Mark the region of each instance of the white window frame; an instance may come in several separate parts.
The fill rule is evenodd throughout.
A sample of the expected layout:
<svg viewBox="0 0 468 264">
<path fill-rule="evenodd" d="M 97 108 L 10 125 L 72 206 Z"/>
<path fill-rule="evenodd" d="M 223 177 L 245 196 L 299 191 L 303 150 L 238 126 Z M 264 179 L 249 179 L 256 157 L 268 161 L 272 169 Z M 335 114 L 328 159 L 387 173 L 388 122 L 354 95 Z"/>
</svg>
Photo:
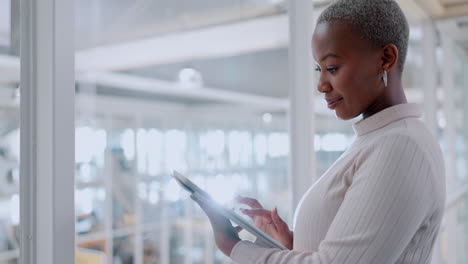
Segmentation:
<svg viewBox="0 0 468 264">
<path fill-rule="evenodd" d="M 316 179 L 314 137 L 315 130 L 314 125 L 315 121 L 314 100 L 314 90 L 313 60 L 310 43 L 314 27 L 313 13 L 314 5 L 312 0 L 289 0 L 289 36 L 290 40 L 289 45 L 289 74 L 290 78 L 289 83 L 290 90 L 289 97 L 289 110 L 288 114 L 289 122 L 290 144 L 289 169 L 289 177 L 292 206 L 291 215 L 293 213 L 301 198 Z"/>
<path fill-rule="evenodd" d="M 55 264 L 74 263 L 75 238 L 74 193 L 74 91 L 74 23 L 73 0 L 20 0 L 21 40 L 21 79 L 20 83 L 21 101 L 20 107 L 21 123 L 20 146 L 21 150 L 20 167 L 20 225 L 21 229 L 20 242 L 20 263 Z"/>
<path fill-rule="evenodd" d="M 444 156 L 445 156 L 446 178 L 446 189 L 448 193 L 452 190 L 455 190 L 456 158 L 455 143 L 456 129 L 454 117 L 455 109 L 453 96 L 445 96 L 443 100 L 443 110 L 446 121 L 444 140 L 446 146 Z M 453 39 L 449 36 L 442 34 L 441 37 L 441 44 L 443 53 L 442 84 L 442 88 L 445 95 L 453 95 L 455 83 L 453 65 L 454 55 L 453 51 L 454 47 Z M 445 212 L 446 214 L 443 224 L 449 237 L 456 237 L 456 214 L 448 212 L 450 213 Z M 457 258 L 456 251 L 456 241 L 449 239 L 448 242 L 448 263 L 456 263 Z"/>
</svg>

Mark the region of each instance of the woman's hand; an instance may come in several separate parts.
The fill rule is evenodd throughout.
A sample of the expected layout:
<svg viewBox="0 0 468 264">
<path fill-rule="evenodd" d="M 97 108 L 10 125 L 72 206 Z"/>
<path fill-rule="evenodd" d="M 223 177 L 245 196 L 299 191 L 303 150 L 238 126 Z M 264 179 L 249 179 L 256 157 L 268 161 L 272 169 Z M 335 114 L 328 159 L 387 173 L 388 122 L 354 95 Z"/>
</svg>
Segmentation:
<svg viewBox="0 0 468 264">
<path fill-rule="evenodd" d="M 215 241 L 217 246 L 226 256 L 230 257 L 233 248 L 235 244 L 241 240 L 237 234 L 243 229 L 239 227 L 233 227 L 228 219 L 218 212 L 217 209 L 212 207 L 211 203 L 206 203 L 203 199 L 195 195 L 189 196 L 202 208 L 208 217 L 210 221 L 214 233 Z"/>
<path fill-rule="evenodd" d="M 238 196 L 236 200 L 240 203 L 247 205 L 253 209 L 241 209 L 241 212 L 249 216 L 254 222 L 255 226 L 279 242 L 287 248 L 292 250 L 293 246 L 293 232 L 289 230 L 287 225 L 279 216 L 276 208 L 271 211 L 264 209 L 262 205 L 256 199 L 245 197 Z"/>
</svg>

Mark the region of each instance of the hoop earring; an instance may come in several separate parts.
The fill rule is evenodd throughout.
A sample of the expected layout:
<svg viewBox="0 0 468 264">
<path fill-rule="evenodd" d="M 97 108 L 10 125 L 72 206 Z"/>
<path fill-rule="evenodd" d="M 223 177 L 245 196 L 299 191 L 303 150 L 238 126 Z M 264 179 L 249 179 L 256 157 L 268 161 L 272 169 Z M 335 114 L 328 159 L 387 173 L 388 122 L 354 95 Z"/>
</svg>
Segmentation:
<svg viewBox="0 0 468 264">
<path fill-rule="evenodd" d="M 384 71 L 382 78 L 384 83 L 384 87 L 386 88 L 388 84 L 388 80 L 387 71 Z"/>
</svg>

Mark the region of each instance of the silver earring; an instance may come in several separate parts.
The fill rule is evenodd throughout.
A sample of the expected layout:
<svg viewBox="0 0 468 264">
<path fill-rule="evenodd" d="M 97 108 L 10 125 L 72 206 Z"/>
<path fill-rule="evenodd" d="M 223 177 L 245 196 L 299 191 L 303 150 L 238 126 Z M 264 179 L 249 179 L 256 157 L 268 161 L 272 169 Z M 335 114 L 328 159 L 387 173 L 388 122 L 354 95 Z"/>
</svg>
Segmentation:
<svg viewBox="0 0 468 264">
<path fill-rule="evenodd" d="M 384 87 L 386 88 L 388 84 L 388 78 L 387 73 L 385 70 L 382 77 L 384 83 Z"/>
</svg>

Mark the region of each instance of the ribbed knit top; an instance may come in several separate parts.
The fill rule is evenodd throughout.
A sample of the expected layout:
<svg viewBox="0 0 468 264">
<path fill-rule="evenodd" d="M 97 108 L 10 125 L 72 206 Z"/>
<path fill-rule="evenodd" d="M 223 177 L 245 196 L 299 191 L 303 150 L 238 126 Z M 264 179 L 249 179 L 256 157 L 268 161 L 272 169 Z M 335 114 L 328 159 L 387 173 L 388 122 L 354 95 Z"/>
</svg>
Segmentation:
<svg viewBox="0 0 468 264">
<path fill-rule="evenodd" d="M 445 172 L 443 158 L 437 141 L 419 118 L 420 112 L 416 104 L 399 104 L 383 110 L 352 125 L 357 137 L 346 151 L 306 192 L 296 208 L 293 227 L 294 235 L 294 243 L 293 250 L 283 250 L 266 248 L 248 241 L 239 241 L 232 250 L 231 257 L 237 264 L 267 264 L 298 263 L 319 264 L 337 263 L 341 264 L 368 263 L 429 263 L 433 247 L 442 219 L 445 201 Z"/>
</svg>

